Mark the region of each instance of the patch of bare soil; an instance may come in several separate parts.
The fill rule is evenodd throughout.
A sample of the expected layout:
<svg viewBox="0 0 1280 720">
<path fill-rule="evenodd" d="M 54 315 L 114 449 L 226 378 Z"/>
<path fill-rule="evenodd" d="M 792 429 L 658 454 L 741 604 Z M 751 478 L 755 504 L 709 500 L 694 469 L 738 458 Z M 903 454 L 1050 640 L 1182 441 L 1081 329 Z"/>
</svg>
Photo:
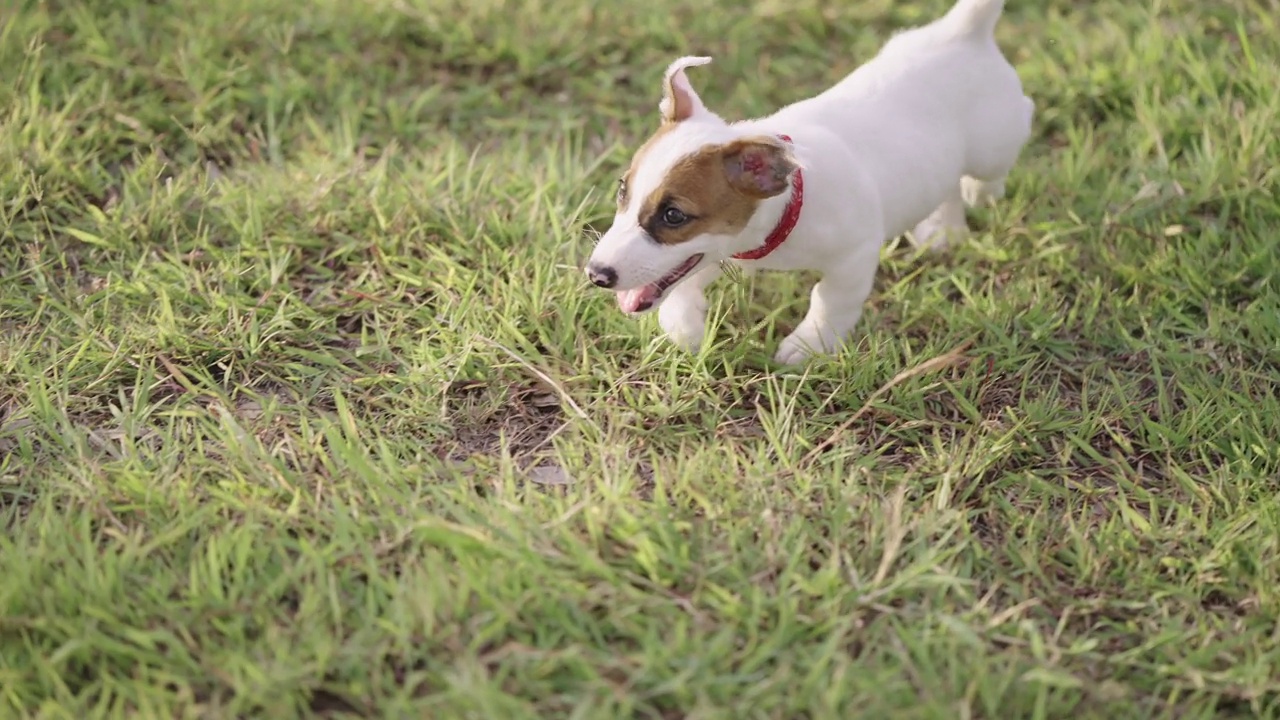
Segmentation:
<svg viewBox="0 0 1280 720">
<path fill-rule="evenodd" d="M 495 407 L 484 408 L 481 401 L 493 389 L 481 383 L 460 383 L 449 389 L 456 423 L 454 438 L 443 443 L 438 454 L 449 461 L 462 461 L 474 456 L 490 456 L 500 454 L 504 449 L 518 460 L 532 460 L 567 424 L 558 395 L 539 385 L 514 386 L 506 388 L 503 402 Z"/>
</svg>

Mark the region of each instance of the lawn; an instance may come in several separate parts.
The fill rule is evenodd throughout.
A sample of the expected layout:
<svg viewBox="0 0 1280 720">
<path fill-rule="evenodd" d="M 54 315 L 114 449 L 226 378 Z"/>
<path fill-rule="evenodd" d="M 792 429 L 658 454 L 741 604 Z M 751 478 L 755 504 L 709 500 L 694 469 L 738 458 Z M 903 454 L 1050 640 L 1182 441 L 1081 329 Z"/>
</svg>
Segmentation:
<svg viewBox="0 0 1280 720">
<path fill-rule="evenodd" d="M 1280 228 L 1280 7 L 1275 0 L 1011 1 L 997 35 L 1038 106 L 1034 135 L 999 207 L 972 213 L 973 240 L 937 258 L 892 242 L 852 346 L 800 368 L 773 364 L 775 344 L 805 313 L 809 277 L 765 274 L 720 280 L 710 293 L 715 342 L 690 355 L 665 343 L 653 316 L 629 319 L 579 271 L 596 231 L 609 225 L 615 179 L 656 121 L 662 69 L 679 54 L 713 54 L 716 62 L 689 74 L 709 106 L 732 119 L 760 113 L 823 88 L 871 56 L 893 30 L 937 16 L 948 1 L 315 0 L 21 1 L 0 16 L 0 657 L 0 717 L 807 718 L 1184 718 L 1280 716 L 1280 304 L 1276 243 Z"/>
</svg>

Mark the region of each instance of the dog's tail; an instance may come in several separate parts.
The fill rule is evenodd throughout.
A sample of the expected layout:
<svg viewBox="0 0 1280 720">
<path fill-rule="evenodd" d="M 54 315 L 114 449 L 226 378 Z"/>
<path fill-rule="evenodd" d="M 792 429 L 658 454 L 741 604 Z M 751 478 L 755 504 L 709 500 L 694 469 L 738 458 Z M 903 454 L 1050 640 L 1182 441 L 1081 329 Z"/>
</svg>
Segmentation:
<svg viewBox="0 0 1280 720">
<path fill-rule="evenodd" d="M 992 35 L 1002 13 L 1006 0 L 958 0 L 945 17 L 947 22 L 958 35 L 988 37 Z"/>
</svg>

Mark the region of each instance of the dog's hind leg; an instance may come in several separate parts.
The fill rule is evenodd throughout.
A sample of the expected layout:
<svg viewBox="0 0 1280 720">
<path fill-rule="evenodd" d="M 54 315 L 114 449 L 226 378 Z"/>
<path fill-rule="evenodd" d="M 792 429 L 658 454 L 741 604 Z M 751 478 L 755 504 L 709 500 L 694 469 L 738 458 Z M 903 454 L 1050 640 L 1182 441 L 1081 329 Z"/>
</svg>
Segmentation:
<svg viewBox="0 0 1280 720">
<path fill-rule="evenodd" d="M 910 233 L 913 243 L 931 250 L 941 250 L 968 237 L 969 232 L 965 212 L 965 198 L 962 193 L 962 188 L 958 185 L 954 190 L 928 217 L 916 224 Z"/>
<path fill-rule="evenodd" d="M 1002 106 L 1007 107 L 1005 111 L 991 114 L 985 122 L 979 124 L 980 129 L 970 141 L 972 147 L 985 149 L 968 157 L 968 166 L 960 182 L 963 199 L 968 206 L 991 205 L 1005 196 L 1005 181 L 1017 162 L 1023 147 L 1030 136 L 1035 104 L 1028 98 L 1019 94 L 1016 100 L 992 101 L 985 110 Z"/>
<path fill-rule="evenodd" d="M 970 176 L 964 176 L 961 181 L 961 194 L 965 204 L 969 207 L 977 207 L 981 205 L 993 205 L 997 201 L 1003 198 L 1005 193 L 1005 175 L 989 181 Z"/>
</svg>

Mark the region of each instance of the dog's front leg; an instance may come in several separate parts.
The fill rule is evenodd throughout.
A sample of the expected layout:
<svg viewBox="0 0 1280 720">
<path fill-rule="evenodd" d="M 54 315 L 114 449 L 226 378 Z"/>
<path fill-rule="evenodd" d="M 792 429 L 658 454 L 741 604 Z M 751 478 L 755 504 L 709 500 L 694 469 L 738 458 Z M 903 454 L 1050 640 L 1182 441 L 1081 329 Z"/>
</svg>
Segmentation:
<svg viewBox="0 0 1280 720">
<path fill-rule="evenodd" d="M 878 254 L 863 252 L 862 257 L 828 270 L 813 288 L 808 312 L 798 327 L 783 340 L 775 356 L 776 361 L 783 364 L 799 363 L 814 354 L 835 352 L 842 346 L 858 323 L 865 302 L 871 291 L 878 264 Z"/>
<path fill-rule="evenodd" d="M 701 347 L 705 332 L 707 305 L 705 290 L 708 285 L 721 275 L 721 269 L 718 265 L 708 267 L 690 276 L 682 283 L 671 289 L 666 299 L 658 308 L 658 319 L 660 325 L 669 339 L 686 351 L 695 352 Z"/>
</svg>

